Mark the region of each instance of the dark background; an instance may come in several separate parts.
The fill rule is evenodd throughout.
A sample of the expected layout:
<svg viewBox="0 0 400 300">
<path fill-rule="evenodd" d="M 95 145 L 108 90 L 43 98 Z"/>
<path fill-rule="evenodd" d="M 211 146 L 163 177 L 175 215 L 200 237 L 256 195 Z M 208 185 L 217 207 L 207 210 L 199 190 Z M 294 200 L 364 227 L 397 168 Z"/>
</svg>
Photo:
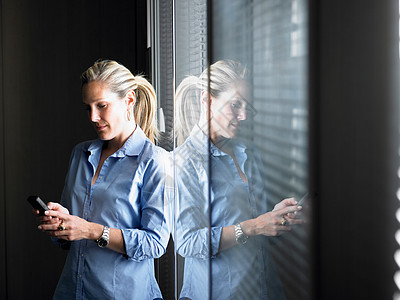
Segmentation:
<svg viewBox="0 0 400 300">
<path fill-rule="evenodd" d="M 315 274 L 314 287 L 315 299 L 393 299 L 393 293 L 396 288 L 393 279 L 396 266 L 393 255 L 397 247 L 393 236 L 400 225 L 394 216 L 400 204 L 395 195 L 400 185 L 397 171 L 399 167 L 399 37 L 399 0 L 376 1 L 312 0 L 310 4 L 310 118 L 311 122 L 310 151 L 311 172 L 310 177 L 313 188 L 319 194 L 314 206 L 314 250 Z"/>
</svg>

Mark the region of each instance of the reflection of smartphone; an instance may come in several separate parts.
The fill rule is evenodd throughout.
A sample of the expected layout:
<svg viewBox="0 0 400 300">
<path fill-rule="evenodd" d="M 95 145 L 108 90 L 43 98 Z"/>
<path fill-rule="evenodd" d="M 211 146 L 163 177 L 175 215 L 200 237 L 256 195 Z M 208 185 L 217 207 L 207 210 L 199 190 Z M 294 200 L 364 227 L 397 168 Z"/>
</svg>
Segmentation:
<svg viewBox="0 0 400 300">
<path fill-rule="evenodd" d="M 307 193 L 298 201 L 297 205 L 299 206 L 303 206 L 305 203 L 306 202 L 307 202 L 310 197 L 310 195 L 311 194 Z"/>
<path fill-rule="evenodd" d="M 39 215 L 43 216 L 44 215 L 44 211 L 49 210 L 48 206 L 39 198 L 41 197 L 35 196 L 29 196 L 27 199 L 27 201 L 31 204 L 33 208 L 39 210 Z"/>
</svg>

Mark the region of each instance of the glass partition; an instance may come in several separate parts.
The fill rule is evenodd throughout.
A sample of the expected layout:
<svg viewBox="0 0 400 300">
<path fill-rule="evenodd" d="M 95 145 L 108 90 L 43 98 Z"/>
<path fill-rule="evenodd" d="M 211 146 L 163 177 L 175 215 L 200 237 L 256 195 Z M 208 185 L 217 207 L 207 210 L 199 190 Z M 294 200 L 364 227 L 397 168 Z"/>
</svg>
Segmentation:
<svg viewBox="0 0 400 300">
<path fill-rule="evenodd" d="M 175 58 L 174 139 L 175 146 L 173 152 L 175 187 L 175 216 L 174 239 L 176 254 L 176 298 L 201 299 L 310 299 L 310 258 L 308 220 L 312 196 L 308 194 L 308 139 L 307 0 L 245 1 L 241 0 L 189 1 L 175 0 L 174 26 Z"/>
<path fill-rule="evenodd" d="M 188 1 L 184 0 L 177 0 L 174 7 L 175 29 L 175 56 L 174 137 L 175 146 L 173 152 L 175 187 L 174 191 L 175 199 L 175 211 L 174 242 L 176 253 L 176 287 L 177 298 L 202 299 L 210 299 L 211 269 L 211 261 L 218 251 L 217 238 L 217 232 L 211 227 L 210 178 L 211 174 L 210 169 L 208 127 L 205 114 L 207 113 L 207 101 L 202 101 L 204 95 L 202 91 L 207 90 L 208 80 L 208 74 L 203 72 L 206 67 L 207 59 L 207 29 L 206 24 L 207 8 L 205 0 Z"/>
</svg>

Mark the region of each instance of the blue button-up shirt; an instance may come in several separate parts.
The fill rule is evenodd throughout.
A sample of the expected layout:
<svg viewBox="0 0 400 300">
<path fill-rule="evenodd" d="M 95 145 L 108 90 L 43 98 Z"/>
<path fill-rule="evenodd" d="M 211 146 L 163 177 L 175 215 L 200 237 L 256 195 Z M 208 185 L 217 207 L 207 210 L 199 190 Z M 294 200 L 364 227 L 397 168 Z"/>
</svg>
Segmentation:
<svg viewBox="0 0 400 300">
<path fill-rule="evenodd" d="M 146 137 L 138 125 L 135 131 L 120 149 L 105 160 L 96 182 L 92 187 L 91 182 L 98 165 L 104 141 L 97 140 L 81 143 L 74 148 L 72 155 L 61 202 L 72 214 L 93 222 L 122 230 L 126 251 L 126 255 L 104 248 L 99 248 L 93 240 L 83 240 L 71 242 L 68 256 L 54 296 L 55 299 L 153 299 L 162 297 L 154 275 L 154 258 L 160 257 L 164 253 L 170 235 L 168 225 L 169 206 L 164 205 L 164 160 L 166 152 L 160 148 L 153 145 Z"/>
<path fill-rule="evenodd" d="M 251 237 L 245 245 L 238 245 L 226 250 L 219 252 L 222 228 L 259 216 L 267 211 L 267 199 L 263 182 L 262 163 L 258 153 L 231 139 L 232 146 L 238 163 L 248 179 L 248 184 L 242 180 L 232 158 L 211 144 L 210 154 L 208 148 L 208 138 L 196 125 L 186 142 L 176 149 L 174 154 L 176 163 L 177 184 L 176 221 L 176 234 L 177 250 L 185 259 L 183 288 L 182 286 L 181 297 L 187 297 L 194 300 L 209 299 L 209 284 L 212 283 L 212 299 L 283 299 L 284 297 L 280 281 L 271 261 L 269 250 L 269 238 L 264 236 Z M 209 260 L 210 256 L 212 264 L 212 275 L 209 279 Z M 211 181 L 209 181 L 209 158 L 211 162 Z M 209 204 L 209 188 L 211 188 L 210 195 L 211 208 Z M 211 232 L 211 243 L 209 243 L 209 232 Z M 211 224 L 208 220 L 211 212 Z"/>
</svg>

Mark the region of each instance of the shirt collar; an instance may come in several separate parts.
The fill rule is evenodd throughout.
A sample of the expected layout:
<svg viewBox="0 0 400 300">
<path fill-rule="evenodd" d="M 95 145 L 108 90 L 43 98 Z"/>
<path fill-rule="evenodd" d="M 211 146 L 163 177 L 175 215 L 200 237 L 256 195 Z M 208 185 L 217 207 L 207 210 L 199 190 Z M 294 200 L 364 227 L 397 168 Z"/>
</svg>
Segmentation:
<svg viewBox="0 0 400 300">
<path fill-rule="evenodd" d="M 146 142 L 147 138 L 141 128 L 136 124 L 136 129 L 127 140 L 121 148 L 111 155 L 111 157 L 137 156 L 140 154 Z M 104 141 L 99 139 L 96 139 L 88 144 L 86 151 L 89 151 L 91 154 L 102 149 Z"/>
<path fill-rule="evenodd" d="M 208 144 L 209 138 L 200 128 L 197 123 L 192 130 L 190 135 L 191 141 L 196 150 L 200 152 L 202 154 L 208 154 Z M 243 153 L 245 152 L 247 147 L 246 148 L 245 144 L 236 139 L 231 139 L 226 142 L 231 143 L 231 145 L 235 152 L 239 151 Z M 210 141 L 210 148 L 211 155 L 216 156 L 222 156 L 227 155 L 226 153 L 222 151 L 217 147 Z"/>
</svg>

